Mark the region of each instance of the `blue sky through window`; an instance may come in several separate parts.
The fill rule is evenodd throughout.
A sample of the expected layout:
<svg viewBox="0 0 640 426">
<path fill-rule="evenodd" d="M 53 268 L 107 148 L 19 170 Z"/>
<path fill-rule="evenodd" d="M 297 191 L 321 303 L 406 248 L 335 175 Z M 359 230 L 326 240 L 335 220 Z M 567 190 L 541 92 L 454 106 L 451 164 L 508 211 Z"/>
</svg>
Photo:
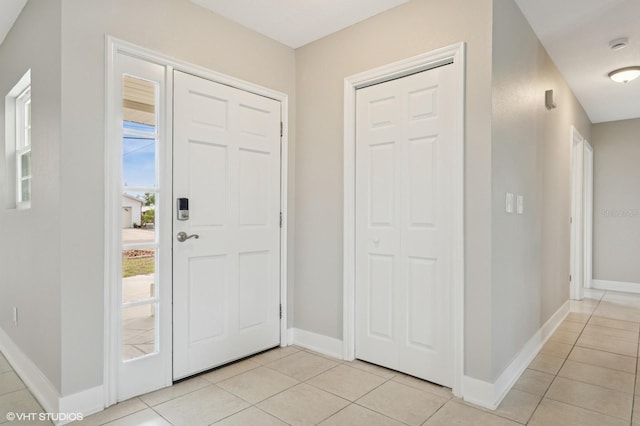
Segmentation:
<svg viewBox="0 0 640 426">
<path fill-rule="evenodd" d="M 155 127 L 143 124 L 125 121 L 123 124 L 123 183 L 125 186 L 148 187 L 156 187 L 156 142 L 154 137 Z M 133 130 L 148 133 L 148 137 L 139 133 L 127 132 L 127 130 Z"/>
</svg>

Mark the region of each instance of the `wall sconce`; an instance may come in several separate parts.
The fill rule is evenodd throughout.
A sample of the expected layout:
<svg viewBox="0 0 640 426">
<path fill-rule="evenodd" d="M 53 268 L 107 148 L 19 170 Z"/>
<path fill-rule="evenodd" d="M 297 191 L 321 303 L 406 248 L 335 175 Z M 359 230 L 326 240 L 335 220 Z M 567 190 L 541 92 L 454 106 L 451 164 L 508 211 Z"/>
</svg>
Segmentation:
<svg viewBox="0 0 640 426">
<path fill-rule="evenodd" d="M 622 83 L 626 83 L 635 79 L 640 76 L 640 66 L 631 66 L 629 67 L 621 68 L 613 71 L 608 74 L 609 78 L 615 82 Z"/>
<path fill-rule="evenodd" d="M 550 89 L 545 91 L 545 105 L 548 110 L 551 110 L 557 107 L 556 100 L 555 101 L 554 91 Z"/>
</svg>

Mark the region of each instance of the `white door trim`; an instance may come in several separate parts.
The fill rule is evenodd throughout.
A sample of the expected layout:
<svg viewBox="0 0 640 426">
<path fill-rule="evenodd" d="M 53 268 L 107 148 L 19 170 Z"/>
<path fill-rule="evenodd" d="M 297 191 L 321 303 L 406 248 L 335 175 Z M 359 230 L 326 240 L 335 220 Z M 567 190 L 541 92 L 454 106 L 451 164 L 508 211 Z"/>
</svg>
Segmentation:
<svg viewBox="0 0 640 426">
<path fill-rule="evenodd" d="M 587 140 L 584 140 L 584 242 L 584 263 L 583 288 L 592 288 L 593 278 L 593 177 L 594 155 L 593 148 Z"/>
<path fill-rule="evenodd" d="M 276 91 L 199 66 L 167 56 L 108 35 L 105 40 L 106 47 L 105 72 L 105 238 L 104 317 L 104 403 L 105 407 L 117 402 L 116 364 L 119 359 L 119 354 L 114 354 L 112 349 L 120 334 L 117 317 L 111 314 L 120 307 L 120 301 L 112 294 L 110 283 L 120 274 L 113 266 L 119 248 L 118 235 L 121 217 L 121 213 L 113 208 L 118 201 L 119 186 L 113 183 L 119 181 L 118 166 L 115 162 L 110 142 L 114 137 L 112 126 L 114 106 L 121 100 L 115 99 L 113 87 L 115 56 L 120 53 L 165 66 L 167 75 L 165 104 L 166 118 L 166 130 L 168 141 L 172 138 L 173 85 L 172 81 L 173 70 L 177 70 L 219 83 L 279 101 L 281 105 L 282 134 L 281 141 L 281 209 L 283 220 L 280 235 L 281 240 L 280 247 L 280 302 L 282 306 L 282 317 L 280 321 L 280 346 L 287 346 L 287 290 L 288 274 L 287 244 L 288 228 L 287 223 L 288 213 L 288 94 Z M 172 384 L 172 369 L 170 361 L 166 373 L 166 385 Z M 169 330 L 162 330 L 163 335 L 171 339 L 172 331 L 169 326 Z"/>
<path fill-rule="evenodd" d="M 570 142 L 571 150 L 570 160 L 571 182 L 571 210 L 570 233 L 570 299 L 575 300 L 583 300 L 585 258 L 586 249 L 584 243 L 585 231 L 585 220 L 584 181 L 585 176 L 584 163 L 584 145 L 586 141 L 575 127 L 571 126 Z"/>
<path fill-rule="evenodd" d="M 453 96 L 459 101 L 456 107 L 454 137 L 455 148 L 454 195 L 455 208 L 453 214 L 454 235 L 452 259 L 452 299 L 453 327 L 454 379 L 453 394 L 461 397 L 464 365 L 464 169 L 465 43 L 459 43 L 377 68 L 345 78 L 344 83 L 344 197 L 343 274 L 343 358 L 352 361 L 355 357 L 355 162 L 356 158 L 355 145 L 356 89 L 368 86 L 440 66 L 450 64 L 455 74 L 456 86 Z"/>
</svg>

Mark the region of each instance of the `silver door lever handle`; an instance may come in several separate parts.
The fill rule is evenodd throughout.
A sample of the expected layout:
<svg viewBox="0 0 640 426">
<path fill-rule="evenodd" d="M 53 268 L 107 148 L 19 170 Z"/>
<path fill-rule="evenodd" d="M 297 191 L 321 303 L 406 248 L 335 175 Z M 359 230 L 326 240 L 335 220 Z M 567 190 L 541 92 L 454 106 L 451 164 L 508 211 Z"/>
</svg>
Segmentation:
<svg viewBox="0 0 640 426">
<path fill-rule="evenodd" d="M 178 241 L 180 242 L 184 242 L 189 239 L 192 238 L 198 239 L 199 237 L 200 236 L 196 234 L 188 235 L 186 234 L 188 233 L 180 231 L 182 232 L 178 232 L 177 236 L 176 236 Z"/>
</svg>

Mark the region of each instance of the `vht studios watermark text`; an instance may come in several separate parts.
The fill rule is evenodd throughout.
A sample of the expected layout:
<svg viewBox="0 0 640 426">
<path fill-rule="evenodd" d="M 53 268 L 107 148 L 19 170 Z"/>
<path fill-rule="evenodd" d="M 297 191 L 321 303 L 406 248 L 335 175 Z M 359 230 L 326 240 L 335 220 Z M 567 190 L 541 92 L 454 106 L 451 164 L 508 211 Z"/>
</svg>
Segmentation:
<svg viewBox="0 0 640 426">
<path fill-rule="evenodd" d="M 18 421 L 16 422 L 28 421 L 32 422 L 37 421 L 64 422 L 79 421 L 83 420 L 83 413 L 30 413 L 8 412 L 6 415 L 6 420 L 10 422 Z"/>
</svg>

